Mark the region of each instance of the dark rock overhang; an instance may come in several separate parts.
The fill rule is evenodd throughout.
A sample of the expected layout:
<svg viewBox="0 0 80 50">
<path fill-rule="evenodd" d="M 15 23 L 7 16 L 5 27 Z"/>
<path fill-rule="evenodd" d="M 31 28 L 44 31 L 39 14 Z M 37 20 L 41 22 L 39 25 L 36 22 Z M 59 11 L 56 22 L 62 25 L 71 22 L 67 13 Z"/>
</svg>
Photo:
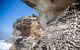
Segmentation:
<svg viewBox="0 0 80 50">
<path fill-rule="evenodd" d="M 20 0 L 25 3 L 32 8 L 35 8 L 36 7 L 35 3 L 31 0 Z"/>
</svg>

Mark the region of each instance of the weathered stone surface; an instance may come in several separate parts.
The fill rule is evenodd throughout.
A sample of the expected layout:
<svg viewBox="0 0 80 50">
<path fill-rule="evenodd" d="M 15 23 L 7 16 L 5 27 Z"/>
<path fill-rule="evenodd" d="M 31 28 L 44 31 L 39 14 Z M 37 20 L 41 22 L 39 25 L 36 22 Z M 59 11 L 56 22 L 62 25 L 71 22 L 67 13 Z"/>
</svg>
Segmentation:
<svg viewBox="0 0 80 50">
<path fill-rule="evenodd" d="M 14 41 L 14 45 L 12 46 L 10 50 L 12 49 L 13 50 L 14 48 L 13 47 L 16 47 L 16 50 L 25 50 L 25 49 L 30 50 L 30 49 L 28 49 L 29 47 L 27 47 L 27 44 L 28 46 L 30 45 L 30 48 L 33 45 L 34 45 L 33 42 L 35 42 L 35 40 L 34 39 L 38 38 L 38 37 L 40 37 L 41 34 L 42 32 L 42 29 L 39 28 L 41 26 L 39 25 L 37 17 L 29 16 L 29 17 L 22 17 L 16 21 L 13 26 L 13 35 L 16 36 L 15 40 L 16 39 L 16 41 Z M 29 44 L 29 45 L 28 45 Z"/>
<path fill-rule="evenodd" d="M 33 16 L 29 17 L 24 17 L 20 19 L 17 20 L 13 27 L 14 29 L 13 30 L 13 34 L 16 36 L 27 36 L 25 37 L 34 36 L 39 36 L 39 31 L 38 33 L 37 29 L 39 25 L 37 17 L 31 17 Z"/>
<path fill-rule="evenodd" d="M 53 21 L 55 21 L 55 20 L 59 14 L 63 13 L 66 8 L 70 5 L 75 2 L 77 2 L 77 0 L 45 0 L 47 1 L 43 0 L 23 0 L 25 3 L 31 7 L 32 7 L 40 14 L 39 21 L 42 26 L 42 27 L 46 27 L 47 25 L 48 24 Z"/>
<path fill-rule="evenodd" d="M 28 32 L 30 33 L 30 36 L 28 36 L 18 35 L 20 36 L 16 39 L 15 46 L 17 50 L 80 50 L 80 8 L 79 10 L 80 6 L 80 3 L 74 3 L 66 9 L 63 13 L 58 16 L 56 20 L 49 23 L 47 27 L 43 28 L 45 29 L 43 31 L 41 27 L 37 29 L 35 28 L 40 26 L 38 25 L 34 25 L 33 23 L 33 27 L 30 25 L 29 26 L 27 25 L 25 26 L 30 27 L 27 29 L 31 30 L 36 31 L 34 30 L 40 31 L 37 33 L 40 33 L 40 36 L 36 36 L 35 34 L 35 36 L 31 36 L 31 34 L 34 34 L 32 32 Z M 17 29 L 18 30 L 21 32 L 23 32 L 21 30 Z M 31 28 L 32 28 L 34 27 L 34 29 L 28 29 Z M 20 26 L 20 28 L 22 27 L 24 26 Z M 14 30 L 16 28 L 15 26 Z"/>
<path fill-rule="evenodd" d="M 76 5 L 74 2 L 74 4 L 66 9 L 63 14 L 60 15 L 56 20 L 57 21 L 52 22 L 45 30 L 43 34 L 39 39 L 39 41 L 38 41 L 36 46 L 40 49 L 38 50 L 80 50 L 80 25 L 78 24 L 80 21 L 80 9 L 77 8 L 80 7 L 80 4 L 76 3 Z"/>
</svg>

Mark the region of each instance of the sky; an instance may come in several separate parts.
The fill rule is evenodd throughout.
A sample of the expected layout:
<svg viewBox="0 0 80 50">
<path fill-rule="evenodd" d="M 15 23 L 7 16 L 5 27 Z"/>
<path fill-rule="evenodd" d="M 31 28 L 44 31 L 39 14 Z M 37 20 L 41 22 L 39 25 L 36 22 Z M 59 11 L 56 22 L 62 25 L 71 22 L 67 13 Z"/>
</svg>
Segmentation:
<svg viewBox="0 0 80 50">
<path fill-rule="evenodd" d="M 35 14 L 36 16 L 37 12 L 36 14 L 35 10 L 28 6 L 20 0 L 0 0 L 0 40 L 6 39 L 7 38 L 11 36 L 13 31 L 12 30 L 12 26 L 14 22 L 15 22 L 17 18 L 19 18 L 23 16 L 31 16 L 29 15 Z"/>
</svg>

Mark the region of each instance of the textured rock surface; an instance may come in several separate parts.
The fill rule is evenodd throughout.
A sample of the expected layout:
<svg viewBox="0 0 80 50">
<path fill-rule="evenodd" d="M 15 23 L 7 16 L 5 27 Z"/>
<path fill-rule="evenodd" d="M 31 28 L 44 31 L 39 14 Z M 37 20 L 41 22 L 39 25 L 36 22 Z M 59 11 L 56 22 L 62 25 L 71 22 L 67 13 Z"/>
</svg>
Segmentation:
<svg viewBox="0 0 80 50">
<path fill-rule="evenodd" d="M 42 29 L 40 29 L 40 25 L 39 25 L 37 17 L 30 16 L 28 17 L 23 17 L 19 19 L 14 23 L 13 28 L 13 35 L 17 37 L 15 38 L 16 40 L 14 42 L 14 46 L 11 46 L 14 47 L 15 45 L 16 49 L 17 50 L 27 50 L 25 49 L 31 50 L 28 48 L 30 48 L 34 45 L 36 44 L 32 44 L 36 42 L 35 38 L 36 40 L 39 36 L 40 38 L 41 32 L 42 34 Z M 13 48 L 11 48 L 11 49 L 12 49 Z"/>
<path fill-rule="evenodd" d="M 43 30 L 39 28 L 37 30 L 40 31 L 37 33 L 40 33 L 40 36 L 37 37 L 36 35 L 36 38 L 32 36 L 27 36 L 26 37 L 22 35 L 18 35 L 18 39 L 17 37 L 15 44 L 16 50 L 80 50 L 80 4 L 78 3 L 74 4 L 76 3 L 74 3 L 66 9 L 62 14 L 57 17 L 57 19 L 49 24 L 48 24 L 47 28 L 46 26 L 44 30 Z M 38 27 L 37 25 L 36 27 Z M 33 29 L 35 30 L 37 29 L 35 29 Z M 20 32 L 22 32 L 21 30 Z M 16 33 L 15 31 L 14 33 Z M 31 31 L 30 34 L 31 35 Z"/>
<path fill-rule="evenodd" d="M 13 28 L 14 28 L 13 31 L 14 31 L 13 34 L 18 37 L 19 36 L 29 37 L 30 36 L 38 36 L 39 35 L 39 31 L 37 29 L 39 25 L 37 17 L 33 17 L 32 16 L 28 17 L 23 17 L 19 19 L 14 23 Z"/>
<path fill-rule="evenodd" d="M 70 5 L 75 2 L 80 1 L 80 0 L 45 0 L 47 1 L 43 0 L 21 0 L 29 6 L 33 8 L 35 9 L 33 10 L 35 10 L 40 14 L 39 21 L 42 26 L 42 27 L 46 27 L 47 25 L 48 24 L 53 21 L 55 21 L 55 20 L 59 14 L 63 13 L 64 10 Z"/>
<path fill-rule="evenodd" d="M 73 5 L 69 7 L 65 10 L 63 14 L 60 15 L 59 18 L 55 19 L 57 20 L 53 22 L 50 24 L 51 25 L 47 27 L 47 31 L 46 29 L 45 31 L 41 37 L 40 37 L 38 42 L 40 42 L 36 45 L 39 47 L 39 50 L 80 50 L 80 9 L 78 9 L 80 6 L 80 4 L 76 5 L 77 4 L 73 4 Z"/>
</svg>

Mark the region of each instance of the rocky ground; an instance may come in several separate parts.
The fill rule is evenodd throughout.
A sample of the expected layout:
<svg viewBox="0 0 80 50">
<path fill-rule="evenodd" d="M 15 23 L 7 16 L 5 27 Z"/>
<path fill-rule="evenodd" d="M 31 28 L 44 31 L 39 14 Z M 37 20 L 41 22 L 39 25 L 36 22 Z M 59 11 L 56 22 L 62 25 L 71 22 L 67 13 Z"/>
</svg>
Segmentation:
<svg viewBox="0 0 80 50">
<path fill-rule="evenodd" d="M 32 18 L 32 19 L 30 17 L 31 21 L 27 20 L 30 18 L 25 18 L 24 22 L 25 21 L 29 21 L 27 23 L 23 22 L 25 24 L 21 25 L 23 24 L 18 25 L 17 26 L 15 22 L 14 27 L 15 25 L 14 30 L 15 30 L 14 33 L 15 37 L 16 35 L 16 41 L 15 39 L 14 44 L 13 48 L 15 46 L 16 49 L 14 50 L 80 50 L 80 4 L 78 3 L 74 3 L 66 9 L 62 14 L 58 16 L 56 20 L 52 22 L 46 27 L 45 26 L 44 30 L 41 28 L 39 24 L 37 19 L 34 20 L 34 18 L 38 18 L 36 17 Z M 32 26 L 36 23 L 34 22 L 30 22 L 32 21 L 33 18 L 33 21 L 36 21 L 37 24 L 34 26 Z M 22 18 L 20 19 L 22 20 L 17 21 L 21 23 L 21 22 L 24 17 Z M 13 50 L 15 49 L 11 49 L 9 50 Z"/>
</svg>

